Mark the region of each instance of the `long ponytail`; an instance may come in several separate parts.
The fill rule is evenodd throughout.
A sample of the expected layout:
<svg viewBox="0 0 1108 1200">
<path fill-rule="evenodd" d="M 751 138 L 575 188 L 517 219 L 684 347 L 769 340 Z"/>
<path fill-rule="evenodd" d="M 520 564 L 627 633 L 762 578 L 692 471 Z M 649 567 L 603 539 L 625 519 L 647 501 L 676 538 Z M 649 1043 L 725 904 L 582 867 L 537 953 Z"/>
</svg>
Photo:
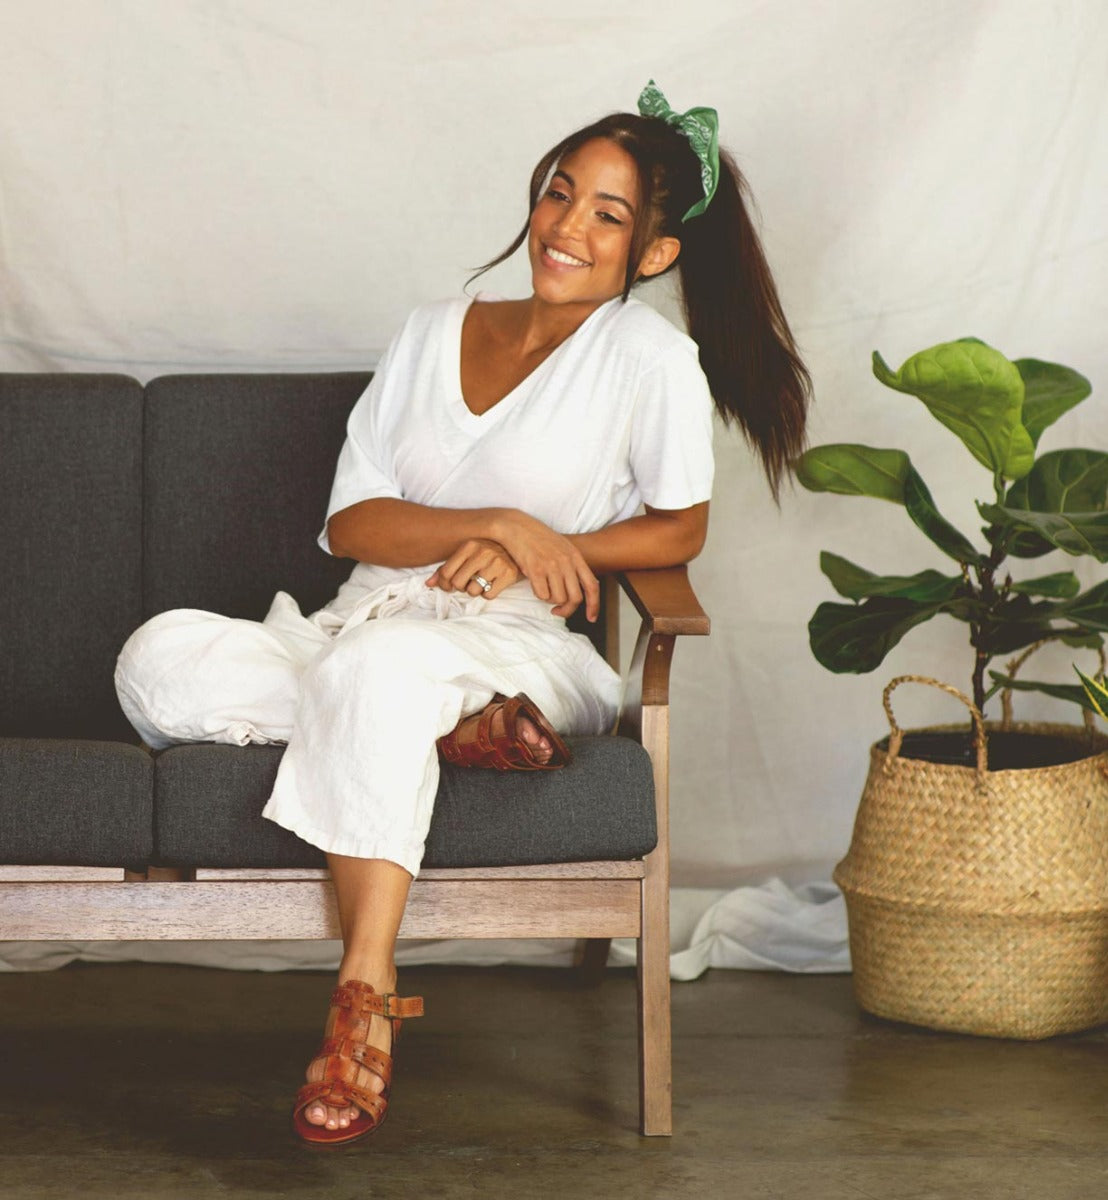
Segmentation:
<svg viewBox="0 0 1108 1200">
<path fill-rule="evenodd" d="M 735 421 L 759 454 L 775 499 L 791 463 L 803 449 L 811 383 L 782 308 L 773 277 L 744 200 L 749 189 L 730 156 L 721 151 L 719 184 L 707 211 L 680 226 L 681 249 L 677 262 L 689 335 L 698 343 L 700 360 L 719 412 L 726 423 Z"/>
<path fill-rule="evenodd" d="M 704 213 L 682 224 L 681 216 L 701 197 L 700 164 L 684 136 L 658 118 L 617 112 L 566 137 L 537 163 L 529 185 L 529 212 L 533 212 L 548 178 L 561 159 L 594 138 L 610 139 L 630 154 L 638 168 L 641 210 L 651 218 L 634 224 L 623 297 L 638 283 L 641 260 L 652 241 L 659 236 L 677 237 L 682 246 L 674 267 L 678 270 L 686 321 L 715 403 L 724 423 L 737 422 L 744 436 L 759 455 L 773 495 L 778 499 L 781 483 L 804 446 L 807 410 L 812 386 L 783 311 L 765 255 L 743 198 L 750 192 L 731 156 L 720 151 L 720 178 L 715 195 Z M 507 249 L 479 269 L 474 278 L 507 259 L 525 242 L 529 228 L 527 223 Z"/>
</svg>

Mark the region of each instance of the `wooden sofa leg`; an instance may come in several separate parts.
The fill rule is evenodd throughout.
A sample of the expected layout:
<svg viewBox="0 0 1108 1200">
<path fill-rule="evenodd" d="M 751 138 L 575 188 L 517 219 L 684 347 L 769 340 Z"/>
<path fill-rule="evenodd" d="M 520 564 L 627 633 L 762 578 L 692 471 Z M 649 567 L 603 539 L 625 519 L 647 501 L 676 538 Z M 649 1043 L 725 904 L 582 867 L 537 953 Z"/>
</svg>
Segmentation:
<svg viewBox="0 0 1108 1200">
<path fill-rule="evenodd" d="M 603 978 L 607 965 L 611 944 L 611 938 L 589 938 L 580 940 L 576 943 L 574 955 L 574 966 L 579 972 L 582 982 L 591 986 L 597 985 Z"/>
<path fill-rule="evenodd" d="M 647 876 L 643 884 L 643 920 L 637 962 L 639 1025 L 640 1093 L 641 1132 L 648 1136 L 667 1136 L 672 1134 L 672 1060 L 669 962 L 670 956 L 668 870 L 658 868 L 663 864 L 652 863 L 653 854 L 647 857 Z"/>
</svg>

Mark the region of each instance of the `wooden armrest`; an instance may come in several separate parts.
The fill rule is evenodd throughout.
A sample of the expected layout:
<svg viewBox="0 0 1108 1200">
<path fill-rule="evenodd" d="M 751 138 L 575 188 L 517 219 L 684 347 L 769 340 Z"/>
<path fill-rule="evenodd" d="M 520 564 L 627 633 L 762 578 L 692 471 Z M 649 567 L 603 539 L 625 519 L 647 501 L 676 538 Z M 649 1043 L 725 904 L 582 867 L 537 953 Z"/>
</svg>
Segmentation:
<svg viewBox="0 0 1108 1200">
<path fill-rule="evenodd" d="M 676 637 L 680 635 L 707 635 L 710 631 L 710 619 L 700 605 L 689 581 L 686 566 L 621 572 L 616 576 L 642 618 L 630 671 L 619 725 L 620 731 L 646 743 L 642 736 L 643 707 L 658 708 L 668 706 L 670 668 Z M 647 746 L 653 755 L 655 747 Z"/>
<path fill-rule="evenodd" d="M 689 581 L 686 566 L 621 572 L 616 577 L 642 618 L 646 629 L 652 633 L 664 635 L 707 635 L 710 631 L 710 619 L 701 607 Z"/>
</svg>

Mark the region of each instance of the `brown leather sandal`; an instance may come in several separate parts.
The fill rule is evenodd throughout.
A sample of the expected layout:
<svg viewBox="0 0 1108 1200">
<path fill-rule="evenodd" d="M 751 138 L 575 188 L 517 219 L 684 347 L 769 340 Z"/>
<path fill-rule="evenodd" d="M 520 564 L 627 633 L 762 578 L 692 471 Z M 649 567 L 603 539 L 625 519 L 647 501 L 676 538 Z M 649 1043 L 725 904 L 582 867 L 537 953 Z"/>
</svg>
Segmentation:
<svg viewBox="0 0 1108 1200">
<path fill-rule="evenodd" d="M 460 767 L 494 768 L 500 770 L 552 770 L 565 766 L 571 759 L 570 750 L 533 702 L 522 693 L 510 699 L 498 693 L 482 711 L 463 718 L 452 732 L 438 739 L 437 744 L 440 755 L 445 761 Z M 553 754 L 548 762 L 542 763 L 536 759 L 533 748 L 519 734 L 517 721 L 522 717 L 530 720 L 550 742 Z"/>
<path fill-rule="evenodd" d="M 392 993 L 376 993 L 370 985 L 361 981 L 350 980 L 337 987 L 332 995 L 326 1035 L 313 1061 L 324 1060 L 323 1079 L 299 1088 L 293 1113 L 294 1130 L 304 1141 L 318 1145 L 334 1145 L 350 1143 L 370 1134 L 382 1124 L 386 1116 L 390 1092 L 393 1060 L 390 1055 L 368 1044 L 367 1039 L 371 1016 L 378 1015 L 392 1019 L 393 1050 L 401 1032 L 402 1019 L 423 1016 L 423 997 L 402 998 Z M 344 1108 L 356 1105 L 362 1112 L 347 1127 L 332 1129 L 309 1122 L 305 1115 L 307 1108 L 318 1102 L 330 1107 Z M 384 1085 L 379 1093 L 357 1083 L 362 1068 L 378 1076 Z"/>
</svg>

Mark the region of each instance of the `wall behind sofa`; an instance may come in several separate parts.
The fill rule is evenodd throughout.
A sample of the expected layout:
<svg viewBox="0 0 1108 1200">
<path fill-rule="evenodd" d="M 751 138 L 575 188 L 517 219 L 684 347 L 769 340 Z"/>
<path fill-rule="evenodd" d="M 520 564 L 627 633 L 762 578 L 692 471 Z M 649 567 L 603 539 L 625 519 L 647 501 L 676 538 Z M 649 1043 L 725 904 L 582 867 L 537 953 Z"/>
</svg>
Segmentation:
<svg viewBox="0 0 1108 1200">
<path fill-rule="evenodd" d="M 633 100 L 653 76 L 678 108 L 713 104 L 757 198 L 767 250 L 817 387 L 814 438 L 905 446 L 950 518 L 971 528 L 985 477 L 913 400 L 884 392 L 868 374 L 874 347 L 893 363 L 939 340 L 974 334 L 1010 353 L 1065 361 L 1088 374 L 1100 394 L 1045 437 L 1044 445 L 1108 445 L 1108 70 L 1108 10 L 1096 0 L 782 0 L 705 0 L 697 6 L 570 0 L 548 9 L 511 0 L 369 4 L 353 0 L 212 0 L 151 4 L 139 0 L 6 0 L 0 11 L 5 68 L 0 74 L 0 370 L 122 370 L 144 379 L 169 371 L 361 368 L 373 363 L 407 309 L 421 300 L 459 292 L 470 268 L 499 252 L 524 220 L 527 177 L 536 158 L 566 131 Z M 882 732 L 879 689 L 891 674 L 914 670 L 964 683 L 968 671 L 961 627 L 937 625 L 908 638 L 876 676 L 830 677 L 810 659 L 804 624 L 828 589 L 816 567 L 825 545 L 882 572 L 942 565 L 893 506 L 788 493 L 776 510 L 743 444 L 719 431 L 719 481 L 709 545 L 692 574 L 715 623 L 712 641 L 683 648 L 677 664 L 674 769 L 676 875 L 695 917 L 723 891 L 778 875 L 795 884 L 823 879 L 845 845 L 865 769 L 866 745 Z M 956 719 L 940 698 L 904 697 L 905 720 Z M 489 277 L 484 288 L 519 295 L 528 277 L 519 261 Z M 652 299 L 674 311 L 663 288 Z"/>
</svg>

